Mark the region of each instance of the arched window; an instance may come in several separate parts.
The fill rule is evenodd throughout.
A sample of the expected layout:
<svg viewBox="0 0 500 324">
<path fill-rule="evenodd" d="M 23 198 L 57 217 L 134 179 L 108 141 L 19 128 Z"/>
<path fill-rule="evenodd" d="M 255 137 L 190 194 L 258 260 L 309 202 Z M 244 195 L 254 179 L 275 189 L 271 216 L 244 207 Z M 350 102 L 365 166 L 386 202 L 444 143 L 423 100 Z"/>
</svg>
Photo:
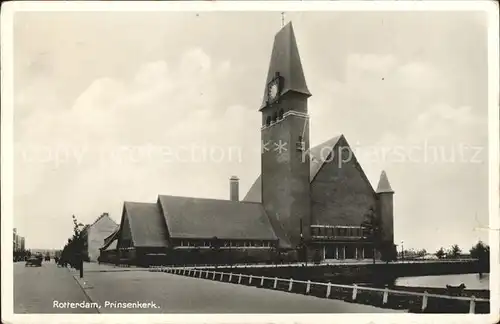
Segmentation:
<svg viewBox="0 0 500 324">
<path fill-rule="evenodd" d="M 268 116 L 266 120 L 266 126 L 269 126 L 271 123 L 271 116 Z"/>
<path fill-rule="evenodd" d="M 283 119 L 284 113 L 284 112 L 282 108 L 279 112 L 278 119 L 279 120 Z"/>
</svg>

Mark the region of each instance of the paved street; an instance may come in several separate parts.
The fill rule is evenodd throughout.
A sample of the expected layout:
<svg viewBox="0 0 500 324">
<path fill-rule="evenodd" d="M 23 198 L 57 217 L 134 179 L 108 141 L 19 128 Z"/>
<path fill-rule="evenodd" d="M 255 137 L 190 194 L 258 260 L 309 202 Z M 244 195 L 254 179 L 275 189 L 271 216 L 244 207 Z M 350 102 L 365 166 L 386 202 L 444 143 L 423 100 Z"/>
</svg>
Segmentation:
<svg viewBox="0 0 500 324">
<path fill-rule="evenodd" d="M 83 291 L 70 272 L 66 269 L 57 267 L 53 261 L 49 263 L 43 262 L 41 267 L 25 267 L 25 262 L 18 262 L 14 263 L 14 313 L 97 313 L 96 309 L 80 308 L 81 309 L 61 308 L 53 308 L 53 301 L 68 302 L 84 302 L 88 301 Z"/>
<path fill-rule="evenodd" d="M 395 313 L 396 311 L 355 304 L 284 292 L 194 278 L 158 272 L 139 271 L 97 272 L 94 266 L 91 271 L 85 273 L 85 281 L 90 288 L 86 290 L 91 299 L 99 303 L 103 307 L 98 310 L 102 313 L 245 313 L 366 313 L 372 312 L 379 313 Z M 153 303 L 159 308 L 140 308 L 118 309 L 104 306 L 106 302 L 118 302 L 125 303 L 130 302 Z"/>
<path fill-rule="evenodd" d="M 77 271 L 57 267 L 54 263 L 43 263 L 41 268 L 24 266 L 24 262 L 14 263 L 14 313 L 190 313 L 356 313 L 394 313 L 395 311 L 325 299 L 290 293 L 175 275 L 161 272 L 150 272 L 144 269 L 122 268 L 105 265 L 85 264 L 84 280 L 79 280 Z M 94 302 L 101 308 L 53 308 L 54 300 L 60 302 Z M 127 305 L 122 309 L 120 303 L 151 303 L 147 305 Z"/>
</svg>

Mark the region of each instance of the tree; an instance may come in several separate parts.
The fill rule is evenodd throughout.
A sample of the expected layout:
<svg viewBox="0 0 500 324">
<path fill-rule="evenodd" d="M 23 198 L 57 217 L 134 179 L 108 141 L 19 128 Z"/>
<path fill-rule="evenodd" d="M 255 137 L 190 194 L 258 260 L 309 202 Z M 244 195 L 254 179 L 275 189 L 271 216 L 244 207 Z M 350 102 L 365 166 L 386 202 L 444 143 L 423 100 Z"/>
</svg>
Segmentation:
<svg viewBox="0 0 500 324">
<path fill-rule="evenodd" d="M 490 250 L 489 246 L 484 244 L 482 241 L 480 241 L 470 249 L 470 254 L 472 258 L 477 259 L 478 263 L 483 266 L 488 267 L 489 267 Z"/>
<path fill-rule="evenodd" d="M 69 238 L 67 243 L 64 247 L 61 253 L 61 260 L 64 265 L 69 263 L 73 267 L 78 270 L 80 270 L 80 277 L 83 278 L 83 264 L 85 240 L 84 224 L 78 222 L 75 215 L 72 215 L 73 227 L 73 237 Z"/>
<path fill-rule="evenodd" d="M 460 255 L 461 251 L 461 250 L 457 244 L 454 244 L 450 249 L 450 255 L 455 258 L 456 258 Z"/>
<path fill-rule="evenodd" d="M 445 256 L 445 252 L 442 246 L 438 251 L 436 251 L 435 255 L 440 259 L 441 259 Z"/>
<path fill-rule="evenodd" d="M 375 265 L 376 255 L 376 250 L 381 247 L 382 241 L 382 226 L 380 218 L 376 216 L 375 209 L 371 206 L 364 216 L 364 220 L 361 225 L 363 233 L 363 238 L 371 242 L 373 246 L 373 262 Z"/>
<path fill-rule="evenodd" d="M 417 256 L 420 257 L 424 257 L 427 253 L 426 249 L 420 249 L 422 250 L 418 250 L 416 253 Z"/>
</svg>

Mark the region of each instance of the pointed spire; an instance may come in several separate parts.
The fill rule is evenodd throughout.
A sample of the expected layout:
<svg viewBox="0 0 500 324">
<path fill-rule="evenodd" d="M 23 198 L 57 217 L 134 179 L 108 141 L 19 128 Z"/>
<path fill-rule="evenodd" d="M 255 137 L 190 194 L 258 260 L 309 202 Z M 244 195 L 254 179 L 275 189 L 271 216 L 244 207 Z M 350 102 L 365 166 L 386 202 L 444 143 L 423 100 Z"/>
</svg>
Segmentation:
<svg viewBox="0 0 500 324">
<path fill-rule="evenodd" d="M 379 193 L 394 193 L 389 182 L 387 175 L 385 171 L 382 171 L 376 192 Z"/>
<path fill-rule="evenodd" d="M 290 91 L 301 93 L 308 96 L 311 96 L 306 83 L 295 36 L 292 23 L 288 22 L 275 36 L 269 68 L 264 91 L 263 101 L 260 110 L 266 106 L 266 100 L 267 86 L 273 79 L 278 72 L 283 79 L 283 86 L 280 96 Z"/>
</svg>

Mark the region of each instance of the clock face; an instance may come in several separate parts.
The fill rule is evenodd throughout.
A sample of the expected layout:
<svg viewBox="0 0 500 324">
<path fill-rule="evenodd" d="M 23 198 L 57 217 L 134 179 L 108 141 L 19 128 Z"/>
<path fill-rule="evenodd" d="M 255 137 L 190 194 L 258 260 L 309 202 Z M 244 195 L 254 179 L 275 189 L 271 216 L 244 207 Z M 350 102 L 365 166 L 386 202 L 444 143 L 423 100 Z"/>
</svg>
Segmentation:
<svg viewBox="0 0 500 324">
<path fill-rule="evenodd" d="M 278 85 L 275 83 L 274 83 L 270 86 L 269 93 L 269 98 L 270 100 L 274 100 L 277 97 L 278 93 Z"/>
</svg>

